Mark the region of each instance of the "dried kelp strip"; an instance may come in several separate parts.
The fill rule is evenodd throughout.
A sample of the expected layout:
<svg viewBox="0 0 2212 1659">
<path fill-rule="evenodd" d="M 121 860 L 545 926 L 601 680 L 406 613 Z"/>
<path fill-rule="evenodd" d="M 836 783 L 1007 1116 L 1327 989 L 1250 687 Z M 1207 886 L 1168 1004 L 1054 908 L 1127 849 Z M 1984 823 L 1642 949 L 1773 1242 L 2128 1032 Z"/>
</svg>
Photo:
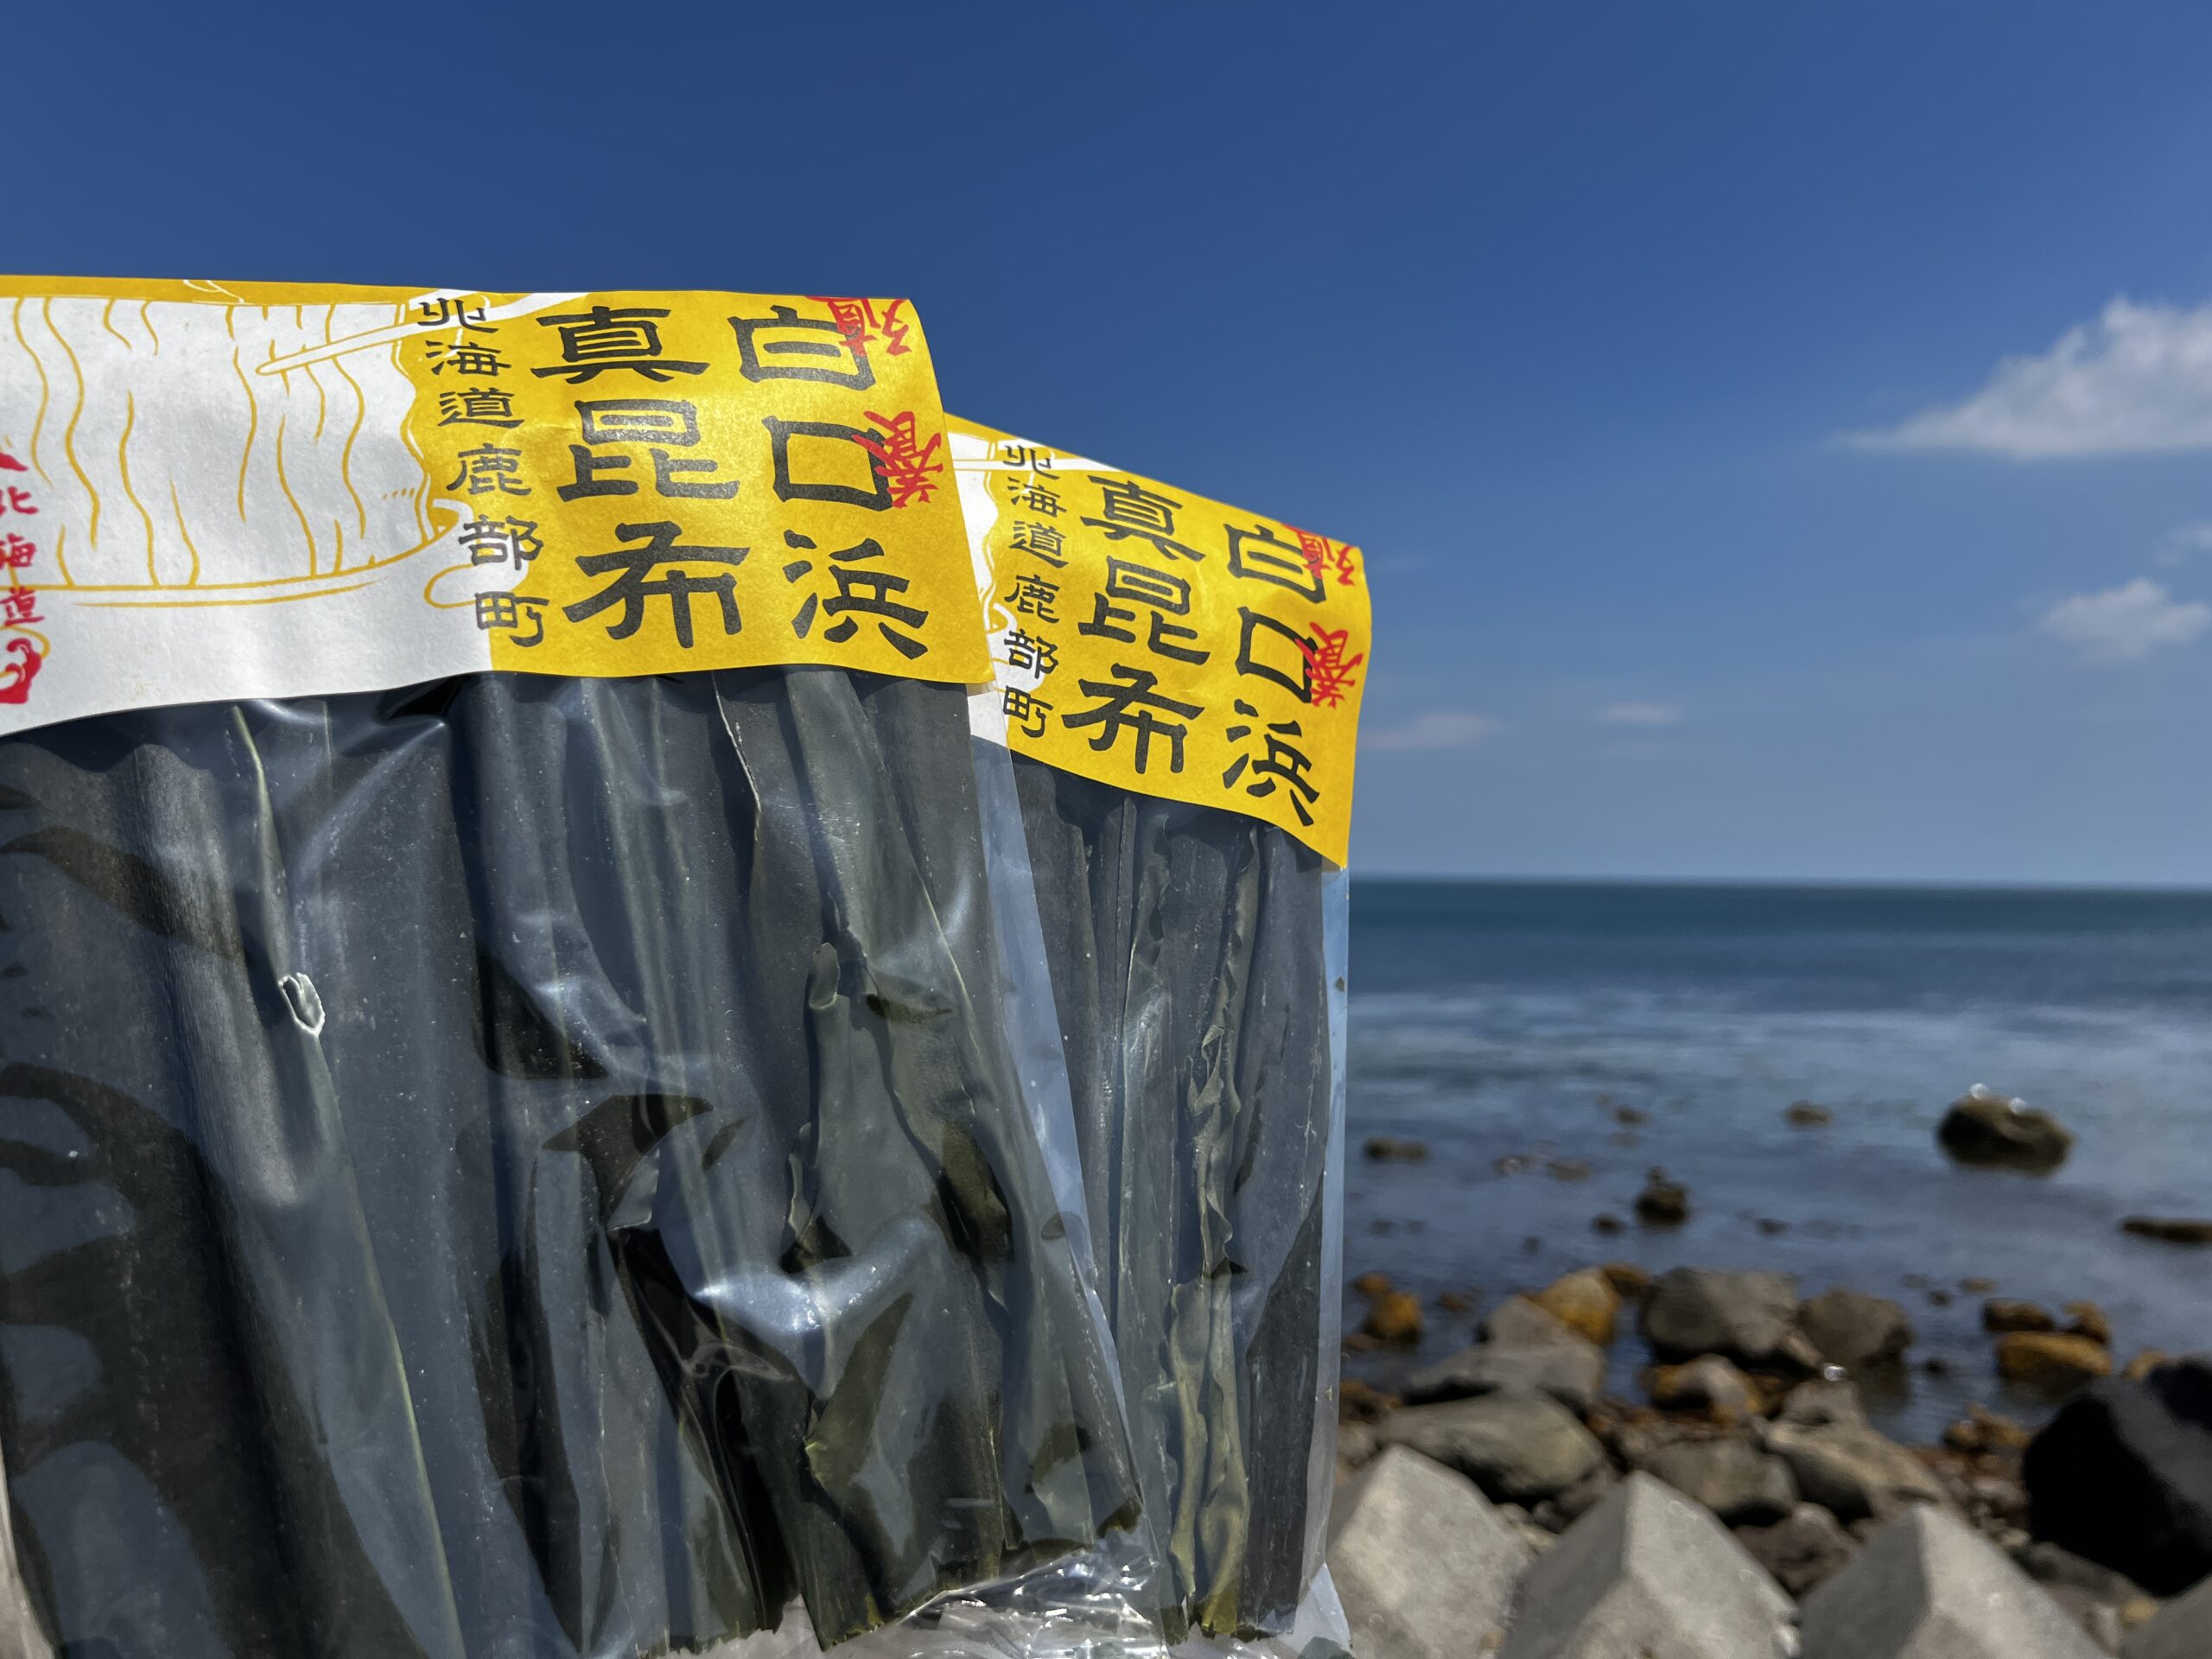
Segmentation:
<svg viewBox="0 0 2212 1659">
<path fill-rule="evenodd" d="M 1216 1634 L 1287 1628 L 1303 1590 L 1309 1541 L 1307 1496 L 1322 1354 L 1323 1191 L 1332 1097 L 1319 861 L 1278 830 L 1229 813 L 1138 797 L 1020 759 L 1014 761 L 1075 1108 L 1096 1262 L 1128 1400 L 1132 1442 L 1148 1511 L 1160 1520 L 1171 1576 L 1166 1611 Z"/>
<path fill-rule="evenodd" d="M 620 682 L 484 676 L 402 694 L 118 715 L 0 742 L 0 946 L 21 969 L 0 981 L 0 1444 L 33 1605 L 60 1643 L 95 1634 L 137 1654 L 655 1655 L 775 1625 L 795 1590 L 824 1642 L 1090 1545 L 1138 1512 L 1112 1366 L 1014 1068 L 961 692 L 811 671 Z"/>
</svg>

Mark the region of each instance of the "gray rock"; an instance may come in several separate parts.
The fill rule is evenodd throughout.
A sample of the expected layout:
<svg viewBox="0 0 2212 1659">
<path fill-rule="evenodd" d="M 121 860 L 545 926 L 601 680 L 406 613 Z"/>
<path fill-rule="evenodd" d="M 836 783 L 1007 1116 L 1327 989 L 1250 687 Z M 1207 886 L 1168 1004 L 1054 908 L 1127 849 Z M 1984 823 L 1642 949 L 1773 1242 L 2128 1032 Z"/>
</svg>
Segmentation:
<svg viewBox="0 0 2212 1659">
<path fill-rule="evenodd" d="M 2069 1586 L 2081 1590 L 2093 1598 L 2116 1606 L 2143 1597 L 2147 1593 L 2126 1575 L 2047 1541 L 2031 1541 L 2012 1553 L 2015 1561 L 2031 1578 L 2047 1586 Z"/>
<path fill-rule="evenodd" d="M 1510 1615 L 1514 1588 L 1532 1556 L 1516 1530 L 1466 1479 L 1406 1448 L 1386 1449 L 1334 1499 L 1328 1556 L 1329 1568 L 1350 1624 L 1353 1649 L 1364 1659 L 1465 1659 L 1503 1627 Z"/>
<path fill-rule="evenodd" d="M 2098 1649 L 2037 1586 L 1954 1515 L 1925 1506 L 1889 1523 L 1853 1561 L 1819 1586 L 1803 1603 L 1800 1618 L 1803 1659 L 2097 1659 Z"/>
<path fill-rule="evenodd" d="M 1770 1524 L 1788 1516 L 1799 1502 L 1796 1483 L 1788 1465 L 1738 1438 L 1681 1442 L 1659 1450 L 1644 1466 L 1649 1472 L 1699 1503 L 1730 1526 Z"/>
<path fill-rule="evenodd" d="M 1912 1503 L 1942 1503 L 1945 1492 L 1934 1473 L 1909 1451 L 1868 1427 L 1840 1423 L 1810 1427 L 1777 1422 L 1766 1434 L 1766 1449 L 1788 1464 L 1804 1497 L 1826 1508 L 1847 1524 L 1866 1516 L 1885 1521 Z"/>
<path fill-rule="evenodd" d="M 1414 1373 L 1403 1388 L 1408 1402 L 1421 1403 L 1482 1395 L 1507 1388 L 1535 1389 L 1549 1395 L 1578 1413 L 1586 1413 L 1602 1391 L 1606 1363 L 1602 1349 L 1567 1331 L 1561 1338 L 1532 1344 L 1491 1341 L 1470 1349 Z"/>
<path fill-rule="evenodd" d="M 1937 1130 L 1939 1141 L 1953 1158 L 1961 1162 L 2044 1173 L 2064 1162 L 2075 1137 L 2049 1113 L 2028 1108 L 2021 1099 L 2001 1096 L 1978 1084 L 1949 1107 Z"/>
<path fill-rule="evenodd" d="M 1531 1345 L 1554 1342 L 1587 1340 L 1562 1319 L 1527 1296 L 1516 1294 L 1505 1299 L 1483 1319 L 1483 1333 L 1489 1341 L 1504 1345 Z"/>
<path fill-rule="evenodd" d="M 1789 1601 L 1761 1568 L 1709 1514 L 1649 1475 L 1632 1474 L 1529 1570 L 1500 1659 L 1775 1659 L 1785 1650 Z"/>
<path fill-rule="evenodd" d="M 1797 1304 L 1794 1280 L 1784 1274 L 1754 1271 L 1733 1272 L 1680 1267 L 1657 1277 L 1642 1311 L 1642 1329 L 1661 1358 L 1686 1359 L 1717 1353 L 1741 1365 L 1817 1367 L 1817 1356 L 1794 1323 Z"/>
<path fill-rule="evenodd" d="M 2154 1618 L 2134 1631 L 2123 1644 L 2126 1659 L 2201 1659 L 2212 1653 L 2212 1578 L 2207 1578 L 2193 1589 L 2166 1605 Z"/>
<path fill-rule="evenodd" d="M 1738 1528 L 1735 1533 L 1739 1542 L 1793 1596 L 1802 1599 L 1848 1562 L 1862 1546 L 1827 1510 L 1815 1503 L 1799 1503 L 1786 1518 L 1770 1526 Z"/>
<path fill-rule="evenodd" d="M 1374 1426 L 1370 1422 L 1354 1421 L 1339 1424 L 1337 1432 L 1336 1449 L 1338 1459 L 1346 1465 L 1355 1469 L 1363 1466 L 1374 1458 L 1379 1446 Z"/>
<path fill-rule="evenodd" d="M 1667 1409 L 1707 1410 L 1726 1419 L 1745 1419 L 1757 1414 L 1759 1398 L 1751 1382 L 1734 1363 L 1718 1355 L 1707 1355 L 1680 1365 L 1655 1367 L 1647 1379 L 1653 1402 Z"/>
<path fill-rule="evenodd" d="M 1536 1525 L 1554 1535 L 1563 1534 L 1576 1521 L 1599 1505 L 1619 1483 L 1610 1465 L 1603 1462 L 1570 1487 L 1535 1505 L 1531 1517 Z"/>
<path fill-rule="evenodd" d="M 1534 1504 L 1567 1490 L 1604 1462 L 1603 1448 L 1578 1420 L 1549 1396 L 1527 1389 L 1505 1389 L 1473 1399 L 1405 1408 L 1382 1420 L 1376 1427 L 1382 1442 L 1406 1446 L 1471 1478 L 1491 1499 Z"/>
<path fill-rule="evenodd" d="M 1794 1426 L 1811 1427 L 1835 1425 L 1862 1427 L 1868 1425 L 1863 1402 L 1854 1384 L 1849 1382 L 1817 1379 L 1798 1384 L 1785 1398 L 1775 1421 Z"/>
<path fill-rule="evenodd" d="M 1914 1338 L 1914 1330 L 1903 1306 L 1890 1299 L 1836 1287 L 1807 1301 L 1799 1308 L 1796 1321 L 1823 1361 L 1856 1370 L 1900 1357 Z"/>
</svg>

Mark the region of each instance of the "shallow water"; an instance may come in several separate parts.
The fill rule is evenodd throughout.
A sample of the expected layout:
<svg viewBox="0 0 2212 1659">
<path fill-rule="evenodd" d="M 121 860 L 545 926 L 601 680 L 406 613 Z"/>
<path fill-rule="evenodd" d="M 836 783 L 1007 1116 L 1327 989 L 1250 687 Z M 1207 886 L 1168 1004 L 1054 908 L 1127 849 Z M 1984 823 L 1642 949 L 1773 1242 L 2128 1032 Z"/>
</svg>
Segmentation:
<svg viewBox="0 0 2212 1659">
<path fill-rule="evenodd" d="M 1872 1399 L 1883 1427 L 1907 1440 L 1932 1440 L 1974 1399 L 2033 1421 L 2048 1405 L 2000 1385 L 1967 1276 L 1991 1277 L 2008 1298 L 2096 1300 L 2113 1320 L 2115 1353 L 2212 1348 L 2212 1251 L 2157 1244 L 2118 1231 L 2127 1213 L 2212 1215 L 2212 893 L 1366 881 L 1354 885 L 1346 1275 L 1377 1268 L 1424 1296 L 1430 1329 L 1417 1355 L 1353 1357 L 1347 1371 L 1382 1382 L 1466 1344 L 1481 1306 L 1592 1262 L 1771 1268 L 1796 1274 L 1806 1295 L 1840 1284 L 1900 1299 L 1918 1332 L 1910 1370 Z M 2079 1137 L 2065 1166 L 2047 1178 L 1959 1168 L 1938 1149 L 1934 1130 L 1946 1104 L 1977 1081 L 2054 1111 Z M 1651 1230 L 1633 1222 L 1634 1196 L 1654 1164 L 1691 1188 L 1694 1213 L 1684 1227 Z M 1376 1133 L 1418 1138 L 1431 1148 L 1425 1164 L 1370 1163 L 1357 1149 Z M 1612 1388 L 1629 1395 L 1648 1356 L 1631 1335 L 1615 1349 Z M 1830 1128 L 1792 1128 L 1783 1114 L 1797 1099 L 1831 1109 Z M 1442 1314 L 1434 1293 L 1479 1290 L 1476 1316 Z M 1629 1221 L 1615 1237 L 1592 1230 L 1601 1211 Z M 1590 1166 L 1582 1179 L 1548 1173 L 1548 1160 Z"/>
</svg>

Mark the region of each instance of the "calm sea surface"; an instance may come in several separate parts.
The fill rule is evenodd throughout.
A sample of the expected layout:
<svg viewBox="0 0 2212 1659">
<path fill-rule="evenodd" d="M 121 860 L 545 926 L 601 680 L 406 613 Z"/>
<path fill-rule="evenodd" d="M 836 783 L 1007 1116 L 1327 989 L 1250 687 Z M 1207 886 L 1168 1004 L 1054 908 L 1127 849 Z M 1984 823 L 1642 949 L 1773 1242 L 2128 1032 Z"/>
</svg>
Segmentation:
<svg viewBox="0 0 2212 1659">
<path fill-rule="evenodd" d="M 2129 1212 L 2212 1215 L 2212 893 L 1366 880 L 1354 882 L 1346 1275 L 1376 1268 L 1421 1293 L 1478 1292 L 1478 1306 L 1595 1261 L 1769 1268 L 1796 1274 L 1807 1295 L 1839 1284 L 1898 1298 L 1920 1335 L 1911 1357 L 1949 1363 L 1873 1401 L 1891 1433 L 1929 1440 L 1974 1399 L 2034 1420 L 2038 1404 L 2001 1389 L 1966 1276 L 1994 1278 L 2006 1297 L 2100 1302 L 2113 1320 L 2117 1351 L 2212 1348 L 2212 1251 L 2156 1245 L 2118 1232 Z M 1954 1166 L 1934 1141 L 1943 1106 L 1977 1081 L 2056 1112 L 2080 1137 L 2064 1168 L 2042 1178 Z M 1429 1333 L 1418 1356 L 1354 1357 L 1348 1371 L 1382 1381 L 1471 1341 L 1474 1318 L 1441 1315 L 1431 1302 Z M 1652 1165 L 1692 1188 L 1693 1219 L 1669 1231 L 1637 1227 L 1631 1203 Z M 1423 1164 L 1370 1163 L 1357 1150 L 1373 1134 L 1420 1138 L 1431 1148 Z M 1630 1394 L 1646 1355 L 1631 1336 L 1616 1350 L 1613 1387 Z M 1793 1128 L 1783 1115 L 1798 1099 L 1832 1109 L 1831 1128 Z M 1630 1220 L 1618 1237 L 1592 1230 L 1600 1211 Z"/>
</svg>

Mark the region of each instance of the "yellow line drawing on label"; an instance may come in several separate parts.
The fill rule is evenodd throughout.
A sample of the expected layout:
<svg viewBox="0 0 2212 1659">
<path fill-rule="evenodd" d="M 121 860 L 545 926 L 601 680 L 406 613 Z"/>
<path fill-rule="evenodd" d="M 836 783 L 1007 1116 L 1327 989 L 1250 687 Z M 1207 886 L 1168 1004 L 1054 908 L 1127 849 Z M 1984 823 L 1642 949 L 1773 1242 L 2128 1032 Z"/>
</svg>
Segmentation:
<svg viewBox="0 0 2212 1659">
<path fill-rule="evenodd" d="M 284 437 L 289 417 L 280 416 L 275 443 L 276 466 L 281 490 L 294 512 L 307 543 L 310 575 L 317 574 L 315 539 L 303 509 L 290 486 L 284 463 Z"/>
<path fill-rule="evenodd" d="M 126 391 L 126 418 L 118 443 L 118 459 L 124 492 L 142 518 L 146 535 L 146 562 L 149 582 L 156 586 L 162 585 L 156 565 L 155 531 L 150 514 L 136 493 L 130 480 L 128 455 L 129 441 L 136 421 L 135 394 Z"/>
<path fill-rule="evenodd" d="M 236 304 L 245 303 L 242 298 L 218 282 L 207 279 L 186 279 L 183 285 L 189 289 L 218 295 Z"/>
<path fill-rule="evenodd" d="M 435 539 L 435 525 L 427 512 L 427 501 L 432 486 L 429 464 L 411 429 L 411 422 L 403 418 L 399 428 L 402 441 L 422 474 L 422 483 L 414 493 L 412 501 L 420 546 Z M 408 378 L 398 338 L 394 338 L 389 345 L 393 369 L 404 378 Z"/>
<path fill-rule="evenodd" d="M 216 607 L 229 607 L 283 604 L 355 591 L 371 586 L 378 578 L 365 577 L 346 585 L 321 588 L 312 593 L 270 594 L 250 598 L 200 597 L 155 600 L 125 600 L 79 601 L 88 608 L 181 609 Z"/>
<path fill-rule="evenodd" d="M 102 325 L 111 335 L 124 345 L 127 351 L 135 349 L 131 341 L 113 327 L 111 316 L 117 301 L 111 299 L 102 311 L 101 319 Z"/>
<path fill-rule="evenodd" d="M 360 533 L 365 537 L 368 532 L 365 505 L 355 486 L 350 469 L 354 444 L 360 433 L 366 416 L 367 404 L 365 394 L 340 361 L 334 359 L 331 365 L 353 392 L 356 404 L 354 416 L 341 449 L 340 477 L 356 507 Z M 326 313 L 325 331 L 327 337 L 330 323 L 329 313 Z"/>
<path fill-rule="evenodd" d="M 53 323 L 50 298 L 42 302 L 42 318 L 69 362 L 77 382 L 77 400 L 63 434 L 65 454 L 91 501 L 91 512 L 86 538 L 96 548 L 101 511 L 101 499 L 73 450 L 73 434 L 85 406 L 86 387 L 82 368 L 73 349 Z"/>
<path fill-rule="evenodd" d="M 190 572 L 187 581 L 190 584 L 197 584 L 200 568 L 200 555 L 185 521 L 178 495 L 175 481 L 173 478 L 170 482 L 170 493 L 174 516 L 181 536 L 191 556 Z"/>
<path fill-rule="evenodd" d="M 30 442 L 31 460 L 43 481 L 52 482 L 40 458 L 39 450 L 43 425 L 50 397 L 50 386 L 43 365 L 24 335 L 22 321 L 22 300 L 14 302 L 13 327 L 17 342 L 31 360 L 37 373 L 41 391 Z"/>
<path fill-rule="evenodd" d="M 141 301 L 139 308 L 142 320 L 153 346 L 153 354 L 158 357 L 161 348 L 158 334 L 154 326 L 150 310 L 151 301 Z"/>
<path fill-rule="evenodd" d="M 232 368 L 248 403 L 249 427 L 239 468 L 237 499 L 238 514 L 242 523 L 245 519 L 246 512 L 245 498 L 247 473 L 257 430 L 257 403 L 239 362 L 238 352 L 234 349 L 232 355 Z M 226 321 L 231 315 L 226 309 Z"/>
</svg>

